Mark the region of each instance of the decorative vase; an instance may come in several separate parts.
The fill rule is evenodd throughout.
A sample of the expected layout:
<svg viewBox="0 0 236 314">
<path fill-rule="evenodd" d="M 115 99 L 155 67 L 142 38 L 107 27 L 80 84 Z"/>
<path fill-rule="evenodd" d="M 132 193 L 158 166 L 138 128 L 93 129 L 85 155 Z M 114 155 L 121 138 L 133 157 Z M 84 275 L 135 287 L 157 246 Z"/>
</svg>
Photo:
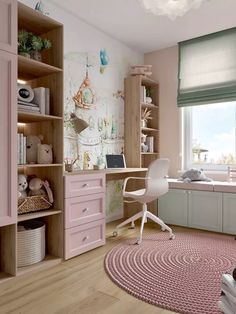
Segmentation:
<svg viewBox="0 0 236 314">
<path fill-rule="evenodd" d="M 37 61 L 42 61 L 42 59 L 41 52 L 39 51 L 32 51 L 31 54 L 31 58 Z"/>
<path fill-rule="evenodd" d="M 141 120 L 141 127 L 143 128 L 147 127 L 147 121 L 142 119 Z"/>
</svg>

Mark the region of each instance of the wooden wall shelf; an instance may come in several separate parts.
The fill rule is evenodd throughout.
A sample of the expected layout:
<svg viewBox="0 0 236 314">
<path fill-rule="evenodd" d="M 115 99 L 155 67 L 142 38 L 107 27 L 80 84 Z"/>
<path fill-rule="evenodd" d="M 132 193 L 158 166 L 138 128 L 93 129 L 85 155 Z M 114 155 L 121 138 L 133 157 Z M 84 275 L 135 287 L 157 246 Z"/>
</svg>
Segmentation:
<svg viewBox="0 0 236 314">
<path fill-rule="evenodd" d="M 19 222 L 34 219 L 42 217 L 44 217 L 59 214 L 63 213 L 62 212 L 61 210 L 47 209 L 49 210 L 42 210 L 37 212 L 27 213 L 19 215 L 18 216 L 17 221 Z"/>
<path fill-rule="evenodd" d="M 50 115 L 34 114 L 36 113 L 20 112 L 18 110 L 18 122 L 20 123 L 24 123 L 39 122 L 43 121 L 58 120 L 62 121 L 63 119 L 62 117 Z"/>
<path fill-rule="evenodd" d="M 58 73 L 62 72 L 62 69 L 48 64 L 18 55 L 18 78 L 24 80 L 31 80 L 39 77 L 46 76 L 51 74 Z"/>
<path fill-rule="evenodd" d="M 0 122 L 2 126 L 3 133 L 0 139 L 0 143 L 3 148 L 0 161 L 2 170 L 0 178 L 2 192 L 0 214 L 0 282 L 24 273 L 53 266 L 61 262 L 64 252 L 63 217 L 64 219 L 63 202 L 63 120 L 64 116 L 63 93 L 63 25 L 15 0 L 0 0 L 1 10 L 8 14 L 8 18 L 0 20 L 0 59 L 1 63 L 0 80 Z M 46 225 L 46 257 L 44 261 L 21 269 L 17 268 L 17 223 L 39 218 Z M 17 216 L 17 171 L 28 176 L 34 175 L 49 182 L 54 198 L 53 208 Z M 53 164 L 43 164 L 17 165 L 17 132 L 27 135 L 43 135 L 43 144 L 52 144 L 53 150 Z M 50 115 L 41 115 L 29 112 L 17 112 L 17 79 L 22 79 L 33 88 L 40 87 L 49 88 L 50 98 Z M 49 40 L 53 43 L 51 48 L 42 52 L 42 62 L 40 62 L 17 55 L 17 37 L 18 31 L 24 29 Z"/>
</svg>

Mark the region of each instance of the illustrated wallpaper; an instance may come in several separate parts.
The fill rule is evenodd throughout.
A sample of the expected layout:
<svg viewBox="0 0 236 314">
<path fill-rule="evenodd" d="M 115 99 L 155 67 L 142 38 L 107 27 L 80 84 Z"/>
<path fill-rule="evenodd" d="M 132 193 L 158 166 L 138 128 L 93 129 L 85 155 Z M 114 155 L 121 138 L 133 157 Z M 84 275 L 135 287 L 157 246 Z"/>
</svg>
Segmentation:
<svg viewBox="0 0 236 314">
<path fill-rule="evenodd" d="M 92 52 L 72 52 L 66 53 L 64 62 L 65 72 L 65 128 L 64 132 L 65 140 L 65 150 L 64 155 L 67 162 L 71 163 L 78 158 L 74 166 L 78 169 L 93 169 L 95 164 L 102 169 L 105 165 L 105 154 L 122 153 L 124 149 L 124 106 L 123 81 L 129 66 L 121 57 L 114 52 L 102 48 L 98 51 Z M 107 221 L 109 221 L 123 217 L 122 181 L 107 181 L 107 215 Z M 75 121 L 76 117 L 82 119 L 88 123 L 88 127 L 78 135 L 75 125 Z"/>
</svg>

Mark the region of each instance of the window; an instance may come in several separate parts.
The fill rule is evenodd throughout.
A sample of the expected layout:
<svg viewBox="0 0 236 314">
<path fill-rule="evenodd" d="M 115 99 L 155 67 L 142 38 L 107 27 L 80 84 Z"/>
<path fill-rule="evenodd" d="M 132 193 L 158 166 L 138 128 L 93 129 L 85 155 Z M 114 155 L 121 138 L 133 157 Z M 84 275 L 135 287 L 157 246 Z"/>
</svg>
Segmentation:
<svg viewBox="0 0 236 314">
<path fill-rule="evenodd" d="M 191 167 L 202 168 L 205 170 L 226 170 L 228 165 L 236 164 L 236 101 L 232 102 L 187 107 L 183 109 L 184 117 L 184 168 L 186 169 Z"/>
</svg>

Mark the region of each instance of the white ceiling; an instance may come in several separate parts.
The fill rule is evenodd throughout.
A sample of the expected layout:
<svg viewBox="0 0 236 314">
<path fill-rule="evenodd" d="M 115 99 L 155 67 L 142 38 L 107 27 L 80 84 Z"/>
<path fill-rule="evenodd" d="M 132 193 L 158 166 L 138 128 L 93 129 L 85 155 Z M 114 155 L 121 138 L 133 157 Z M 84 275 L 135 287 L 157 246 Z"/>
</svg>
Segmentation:
<svg viewBox="0 0 236 314">
<path fill-rule="evenodd" d="M 57 0 L 53 2 L 66 10 L 113 37 L 123 42 L 132 48 L 144 53 L 176 45 L 180 41 L 192 38 L 214 32 L 236 26 L 236 0 L 209 0 L 202 4 L 199 9 L 190 11 L 184 16 L 173 21 L 166 17 L 154 15 L 145 11 L 137 0 Z"/>
</svg>

